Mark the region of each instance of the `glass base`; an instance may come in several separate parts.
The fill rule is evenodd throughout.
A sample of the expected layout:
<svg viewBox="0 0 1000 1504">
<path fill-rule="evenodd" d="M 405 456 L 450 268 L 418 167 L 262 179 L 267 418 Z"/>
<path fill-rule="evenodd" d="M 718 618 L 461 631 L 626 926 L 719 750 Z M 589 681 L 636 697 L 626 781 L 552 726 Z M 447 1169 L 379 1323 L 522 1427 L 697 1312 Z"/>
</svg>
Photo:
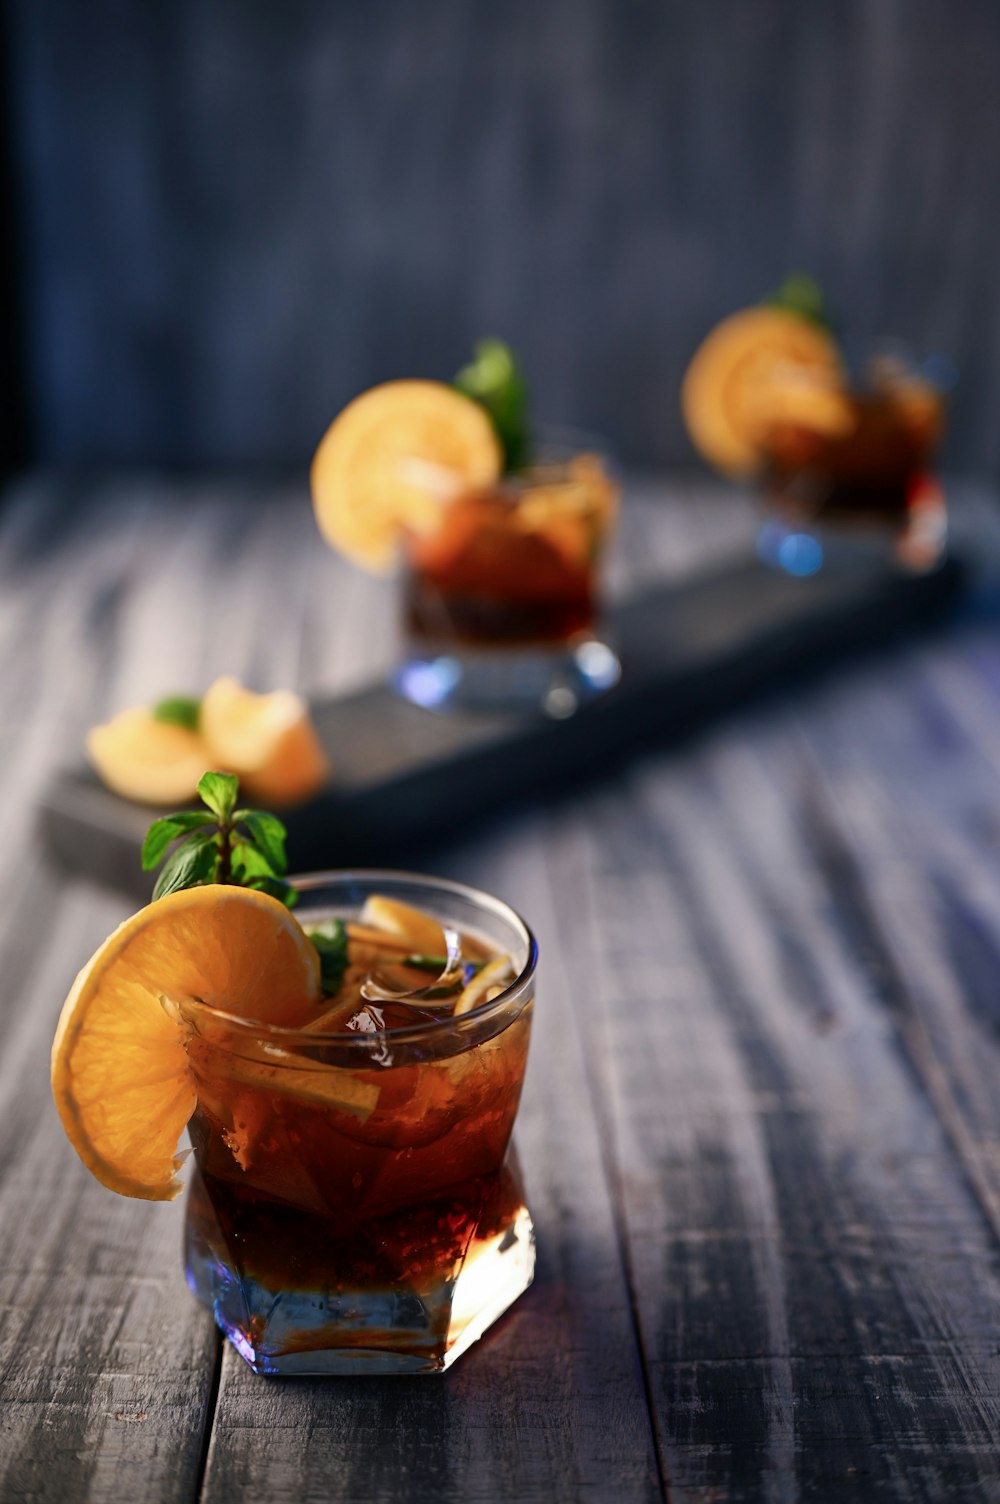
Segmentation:
<svg viewBox="0 0 1000 1504">
<path fill-rule="evenodd" d="M 943 490 L 933 478 L 927 478 L 915 492 L 906 513 L 893 523 L 818 517 L 794 518 L 773 513 L 762 522 L 757 535 L 757 552 L 763 563 L 794 576 L 805 577 L 820 572 L 848 571 L 883 561 L 903 573 L 927 574 L 944 563 L 947 541 L 947 512 Z"/>
<path fill-rule="evenodd" d="M 904 574 L 926 574 L 939 567 L 945 559 L 944 536 L 932 539 L 909 532 L 900 533 L 789 525 L 771 519 L 762 525 L 757 538 L 757 552 L 762 562 L 787 574 L 802 578 L 819 573 L 846 572 L 883 562 Z"/>
<path fill-rule="evenodd" d="M 573 714 L 579 706 L 612 688 L 621 678 L 621 664 L 613 648 L 604 641 L 589 636 L 558 647 L 505 649 L 446 648 L 411 642 L 404 663 L 392 672 L 390 682 L 398 694 L 416 704 L 431 710 L 461 709 L 523 712 L 535 710 L 561 720 Z"/>
<path fill-rule="evenodd" d="M 247 1275 L 240 1276 L 220 1258 L 196 1217 L 187 1216 L 185 1266 L 189 1288 L 214 1315 L 217 1324 L 254 1372 L 261 1375 L 427 1374 L 444 1372 L 495 1322 L 532 1283 L 535 1261 L 534 1229 L 527 1207 L 521 1204 L 505 1228 L 484 1241 L 472 1241 L 457 1273 L 428 1289 L 388 1288 L 273 1289 Z"/>
</svg>

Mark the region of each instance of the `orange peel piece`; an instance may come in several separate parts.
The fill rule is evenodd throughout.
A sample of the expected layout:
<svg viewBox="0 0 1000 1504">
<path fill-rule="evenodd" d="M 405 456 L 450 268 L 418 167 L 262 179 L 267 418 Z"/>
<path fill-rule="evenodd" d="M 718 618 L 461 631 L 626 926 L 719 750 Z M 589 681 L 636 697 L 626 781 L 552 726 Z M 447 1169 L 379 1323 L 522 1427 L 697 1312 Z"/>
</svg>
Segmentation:
<svg viewBox="0 0 1000 1504">
<path fill-rule="evenodd" d="M 435 918 L 401 901 L 377 894 L 370 894 L 366 900 L 358 917 L 360 925 L 377 932 L 381 931 L 396 940 L 404 942 L 412 954 L 443 955 L 447 947 L 443 927 Z"/>
<path fill-rule="evenodd" d="M 493 958 L 473 977 L 460 994 L 453 1011 L 453 1016 L 459 1016 L 498 996 L 514 979 L 514 968 L 510 957 L 503 955 Z"/>
</svg>

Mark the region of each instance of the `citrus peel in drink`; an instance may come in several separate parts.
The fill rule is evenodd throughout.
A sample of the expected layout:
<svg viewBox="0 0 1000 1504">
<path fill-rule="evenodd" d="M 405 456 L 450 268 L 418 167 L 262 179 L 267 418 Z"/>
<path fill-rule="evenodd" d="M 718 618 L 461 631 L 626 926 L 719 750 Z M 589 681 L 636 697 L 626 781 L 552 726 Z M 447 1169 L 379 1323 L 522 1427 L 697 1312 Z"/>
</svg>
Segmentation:
<svg viewBox="0 0 1000 1504">
<path fill-rule="evenodd" d="M 318 956 L 299 924 L 280 902 L 260 892 L 233 886 L 209 885 L 176 891 L 139 911 L 115 930 L 79 973 L 62 1010 L 52 1050 L 51 1075 L 53 1094 L 67 1136 L 88 1169 L 101 1183 L 122 1195 L 166 1201 L 179 1194 L 177 1141 L 197 1102 L 197 1084 L 186 1047 L 183 1000 L 194 997 L 209 1007 L 267 1024 L 298 1027 L 316 1012 L 320 993 Z"/>
<path fill-rule="evenodd" d="M 774 423 L 794 421 L 822 432 L 840 431 L 851 423 L 851 410 L 844 388 L 842 363 L 835 341 L 823 328 L 798 314 L 761 304 L 738 312 L 720 322 L 706 337 L 691 360 L 682 384 L 681 405 L 689 436 L 705 459 L 722 472 L 732 474 L 750 473 L 760 461 L 762 439 Z"/>
<path fill-rule="evenodd" d="M 446 948 L 444 930 L 438 921 L 428 914 L 401 901 L 380 894 L 370 894 L 359 913 L 359 925 L 377 933 L 382 932 L 392 940 L 402 942 L 411 953 L 426 955 L 442 954 Z"/>
<path fill-rule="evenodd" d="M 360 394 L 338 415 L 321 440 L 311 466 L 311 489 L 318 526 L 327 543 L 360 567 L 380 574 L 393 566 L 403 535 L 434 532 L 447 505 L 461 494 L 496 484 L 504 459 L 494 426 L 480 404 L 443 383 L 424 380 L 404 380 L 385 383 Z"/>
<path fill-rule="evenodd" d="M 510 958 L 504 954 L 493 958 L 467 984 L 460 995 L 453 1009 L 453 1016 L 457 1017 L 498 996 L 510 983 L 514 977 L 514 971 Z"/>
</svg>

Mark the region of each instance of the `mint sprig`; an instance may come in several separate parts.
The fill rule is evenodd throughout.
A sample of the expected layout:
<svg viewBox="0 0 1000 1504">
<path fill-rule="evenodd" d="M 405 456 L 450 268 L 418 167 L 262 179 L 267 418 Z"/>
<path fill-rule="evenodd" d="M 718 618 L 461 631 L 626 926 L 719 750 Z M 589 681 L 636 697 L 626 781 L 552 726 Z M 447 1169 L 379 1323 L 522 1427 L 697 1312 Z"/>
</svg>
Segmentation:
<svg viewBox="0 0 1000 1504">
<path fill-rule="evenodd" d="M 459 371 L 454 379 L 454 386 L 483 407 L 492 421 L 503 450 L 505 473 L 518 470 L 527 464 L 530 456 L 531 438 L 528 411 L 528 388 L 519 369 L 515 355 L 508 345 L 495 338 L 485 338 L 477 341 L 473 360 Z"/>
<path fill-rule="evenodd" d="M 153 893 L 154 901 L 176 890 L 211 883 L 232 884 L 265 892 L 291 907 L 298 901 L 297 891 L 286 881 L 285 826 L 275 816 L 262 811 L 236 808 L 239 780 L 232 774 L 210 771 L 204 774 L 197 787 L 205 810 L 186 810 L 163 816 L 152 823 L 142 844 L 141 863 L 145 872 L 162 865 Z"/>
</svg>

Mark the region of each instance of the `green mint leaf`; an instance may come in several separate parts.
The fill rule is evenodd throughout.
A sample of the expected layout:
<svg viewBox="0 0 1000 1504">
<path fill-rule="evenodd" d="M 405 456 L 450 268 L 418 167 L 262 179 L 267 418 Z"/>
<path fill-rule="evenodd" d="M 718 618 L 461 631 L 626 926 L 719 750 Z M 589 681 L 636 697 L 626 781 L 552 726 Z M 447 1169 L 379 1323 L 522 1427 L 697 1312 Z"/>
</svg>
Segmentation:
<svg viewBox="0 0 1000 1504">
<path fill-rule="evenodd" d="M 150 826 L 144 839 L 141 854 L 141 863 L 143 871 L 151 871 L 161 862 L 170 844 L 180 836 L 200 827 L 205 827 L 209 822 L 203 810 L 177 812 L 155 820 Z"/>
<path fill-rule="evenodd" d="M 319 955 L 321 971 L 321 987 L 324 997 L 335 997 L 340 989 L 348 962 L 348 936 L 344 922 L 336 917 L 306 930 L 307 935 Z"/>
<path fill-rule="evenodd" d="M 280 878 L 282 874 L 275 872 L 266 854 L 253 843 L 245 840 L 238 840 L 232 843 L 230 859 L 231 863 L 231 880 L 236 884 L 249 886 L 252 879 L 261 876 Z"/>
<path fill-rule="evenodd" d="M 777 292 L 765 300 L 766 305 L 782 309 L 818 326 L 832 333 L 832 325 L 826 309 L 822 290 L 816 279 L 807 273 L 795 272 L 787 275 Z"/>
<path fill-rule="evenodd" d="M 253 843 L 267 859 L 274 874 L 280 876 L 287 872 L 287 859 L 285 845 L 287 833 L 284 824 L 274 815 L 263 811 L 239 809 L 234 812 L 232 818 L 234 824 L 242 825 L 248 833 Z"/>
<path fill-rule="evenodd" d="M 457 373 L 453 384 L 460 391 L 480 404 L 491 419 L 503 449 L 505 473 L 516 470 L 527 464 L 530 451 L 530 432 L 528 416 L 528 390 L 517 364 L 516 358 L 509 346 L 496 338 L 485 338 L 476 342 L 474 359 Z"/>
<path fill-rule="evenodd" d="M 230 821 L 238 793 L 239 785 L 238 780 L 234 775 L 210 770 L 204 774 L 198 784 L 198 792 L 203 802 L 218 818 L 220 822 L 226 823 Z"/>
<path fill-rule="evenodd" d="M 202 702 L 198 698 L 182 696 L 170 696 L 161 700 L 154 705 L 151 713 L 154 720 L 180 726 L 195 732 L 198 728 Z"/>
<path fill-rule="evenodd" d="M 205 830 L 195 832 L 182 842 L 168 858 L 162 869 L 153 891 L 154 901 L 178 890 L 196 886 L 213 881 L 216 873 L 220 852 L 218 831 Z"/>
<path fill-rule="evenodd" d="M 248 840 L 234 842 L 231 849 L 229 880 L 237 885 L 265 892 L 276 898 L 291 909 L 299 898 L 298 891 L 274 872 L 266 854 Z"/>
<path fill-rule="evenodd" d="M 247 879 L 242 886 L 264 892 L 280 901 L 288 908 L 292 909 L 299 900 L 299 893 L 293 886 L 284 880 L 263 874 L 258 874 Z"/>
</svg>

